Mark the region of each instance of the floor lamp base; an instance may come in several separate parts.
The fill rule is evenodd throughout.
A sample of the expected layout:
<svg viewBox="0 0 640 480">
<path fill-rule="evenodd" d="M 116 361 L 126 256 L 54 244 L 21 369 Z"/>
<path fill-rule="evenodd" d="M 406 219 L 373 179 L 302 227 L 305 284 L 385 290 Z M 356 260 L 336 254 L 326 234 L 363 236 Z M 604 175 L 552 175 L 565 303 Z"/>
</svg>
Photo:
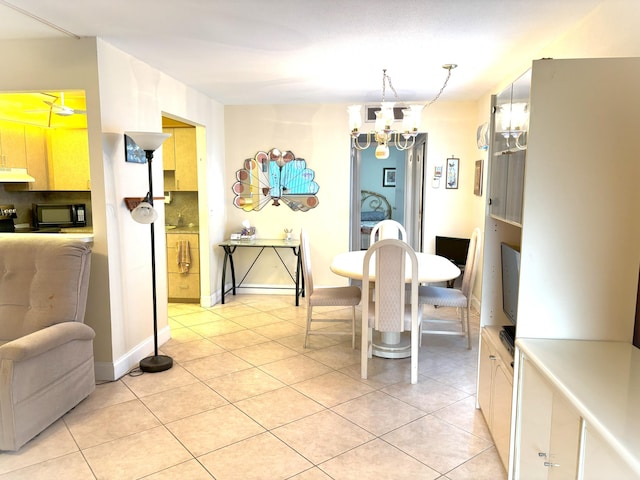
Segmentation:
<svg viewBox="0 0 640 480">
<path fill-rule="evenodd" d="M 140 370 L 144 372 L 148 372 L 152 373 L 164 371 L 172 368 L 173 364 L 173 360 L 171 357 L 163 355 L 153 355 L 155 356 L 146 357 L 140 361 Z"/>
</svg>

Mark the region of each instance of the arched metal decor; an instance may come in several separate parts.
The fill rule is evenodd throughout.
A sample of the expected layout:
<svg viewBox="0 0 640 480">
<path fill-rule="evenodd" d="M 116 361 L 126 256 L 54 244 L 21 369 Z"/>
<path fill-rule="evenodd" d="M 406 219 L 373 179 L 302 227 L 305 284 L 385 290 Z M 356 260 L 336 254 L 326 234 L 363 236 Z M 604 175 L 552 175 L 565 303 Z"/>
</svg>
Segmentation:
<svg viewBox="0 0 640 480">
<path fill-rule="evenodd" d="M 236 172 L 236 181 L 232 188 L 235 194 L 234 205 L 246 211 L 257 211 L 263 208 L 269 201 L 273 201 L 273 206 L 279 206 L 283 202 L 295 211 L 307 211 L 317 206 L 319 202 L 316 196 L 320 186 L 314 181 L 315 172 L 308 168 L 304 159 L 298 158 L 290 151 L 283 152 L 275 148 L 267 152 L 261 151 L 257 152 L 254 158 L 244 160 L 244 167 Z"/>
</svg>

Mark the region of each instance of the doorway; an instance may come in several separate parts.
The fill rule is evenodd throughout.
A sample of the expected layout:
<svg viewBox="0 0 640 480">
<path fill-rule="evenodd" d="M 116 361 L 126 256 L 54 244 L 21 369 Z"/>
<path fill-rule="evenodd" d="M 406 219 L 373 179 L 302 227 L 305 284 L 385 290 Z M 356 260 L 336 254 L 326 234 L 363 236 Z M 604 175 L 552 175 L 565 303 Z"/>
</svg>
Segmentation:
<svg viewBox="0 0 640 480">
<path fill-rule="evenodd" d="M 208 275 L 200 266 L 209 264 L 201 261 L 201 250 L 202 236 L 200 230 L 201 223 L 198 174 L 201 152 L 198 139 L 200 127 L 166 114 L 162 117 L 163 132 L 171 135 L 163 145 L 163 153 L 165 228 L 167 251 L 167 273 L 168 301 L 175 303 L 201 303 L 203 284 Z"/>
<path fill-rule="evenodd" d="M 369 217 L 371 208 L 368 204 L 362 205 L 363 196 L 362 192 L 372 192 L 380 197 L 382 203 L 388 203 L 389 209 L 388 217 L 402 224 L 407 232 L 407 241 L 417 251 L 423 251 L 423 235 L 424 183 L 427 137 L 427 133 L 422 133 L 417 136 L 413 147 L 401 152 L 391 145 L 389 158 L 384 160 L 375 159 L 375 144 L 364 150 L 351 149 L 352 183 L 352 194 L 350 250 L 360 250 L 368 245 L 365 238 L 367 229 L 364 223 Z"/>
</svg>

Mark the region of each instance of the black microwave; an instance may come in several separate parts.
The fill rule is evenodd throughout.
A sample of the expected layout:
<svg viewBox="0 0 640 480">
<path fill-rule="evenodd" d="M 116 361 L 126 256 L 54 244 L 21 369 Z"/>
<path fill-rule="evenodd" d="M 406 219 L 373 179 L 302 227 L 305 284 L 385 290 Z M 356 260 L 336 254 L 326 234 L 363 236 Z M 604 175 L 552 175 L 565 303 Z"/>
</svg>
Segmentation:
<svg viewBox="0 0 640 480">
<path fill-rule="evenodd" d="M 86 226 L 86 204 L 61 204 L 41 203 L 32 205 L 33 225 L 35 229 L 54 228 L 82 227 Z"/>
</svg>

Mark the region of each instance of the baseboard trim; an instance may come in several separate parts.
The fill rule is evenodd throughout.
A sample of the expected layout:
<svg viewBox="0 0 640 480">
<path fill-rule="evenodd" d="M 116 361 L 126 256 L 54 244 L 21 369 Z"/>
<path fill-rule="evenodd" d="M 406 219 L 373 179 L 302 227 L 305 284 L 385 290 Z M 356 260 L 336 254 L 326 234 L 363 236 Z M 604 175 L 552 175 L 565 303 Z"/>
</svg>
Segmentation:
<svg viewBox="0 0 640 480">
<path fill-rule="evenodd" d="M 94 368 L 96 381 L 113 381 L 118 379 L 125 375 L 130 371 L 138 366 L 140 360 L 152 354 L 154 350 L 154 342 L 153 337 L 149 337 L 119 358 L 113 362 L 94 362 Z M 168 325 L 158 331 L 158 342 L 160 346 L 167 342 L 171 337 L 170 328 Z"/>
</svg>

